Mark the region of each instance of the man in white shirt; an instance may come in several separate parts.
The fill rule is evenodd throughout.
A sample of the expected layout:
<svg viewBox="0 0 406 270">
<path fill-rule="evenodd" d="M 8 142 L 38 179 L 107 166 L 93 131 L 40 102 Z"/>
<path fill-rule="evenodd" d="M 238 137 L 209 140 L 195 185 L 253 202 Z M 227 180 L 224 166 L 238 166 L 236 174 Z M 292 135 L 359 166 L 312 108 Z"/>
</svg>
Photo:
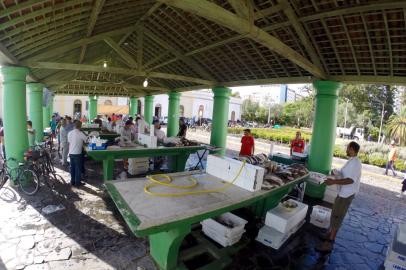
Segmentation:
<svg viewBox="0 0 406 270">
<path fill-rule="evenodd" d="M 165 132 L 161 130 L 161 128 L 160 121 L 156 119 L 156 120 L 153 121 L 154 127 L 154 136 L 156 136 L 158 141 L 159 142 L 163 142 L 163 141 L 166 136 Z"/>
<path fill-rule="evenodd" d="M 343 167 L 339 170 L 334 170 L 332 174 L 336 176 L 335 180 L 331 178 L 326 179 L 324 183 L 327 185 L 338 185 L 339 191 L 332 208 L 330 223 L 330 232 L 327 238 L 320 246 L 316 247 L 316 250 L 323 252 L 332 252 L 334 242 L 338 231 L 342 223 L 354 197 L 358 192 L 360 187 L 360 183 L 362 166 L 361 162 L 357 156 L 360 148 L 360 145 L 355 142 L 351 142 L 347 148 L 347 155 L 349 159 Z"/>
<path fill-rule="evenodd" d="M 82 185 L 81 181 L 81 177 L 83 166 L 83 157 L 82 152 L 84 143 L 87 141 L 87 137 L 81 130 L 82 123 L 79 121 L 75 122 L 74 130 L 68 133 L 69 152 L 70 162 L 71 184 L 73 186 L 78 186 Z"/>
</svg>

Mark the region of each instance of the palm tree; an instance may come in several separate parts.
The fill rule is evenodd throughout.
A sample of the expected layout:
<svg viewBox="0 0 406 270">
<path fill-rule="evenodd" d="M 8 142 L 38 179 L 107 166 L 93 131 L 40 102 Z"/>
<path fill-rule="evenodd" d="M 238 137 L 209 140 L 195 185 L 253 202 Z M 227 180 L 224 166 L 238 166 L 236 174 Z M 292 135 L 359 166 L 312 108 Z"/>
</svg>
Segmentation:
<svg viewBox="0 0 406 270">
<path fill-rule="evenodd" d="M 387 125 L 387 129 L 391 138 L 399 140 L 399 142 L 403 147 L 406 143 L 406 107 L 401 109 L 400 113 L 397 115 L 393 115 L 390 117 Z"/>
</svg>

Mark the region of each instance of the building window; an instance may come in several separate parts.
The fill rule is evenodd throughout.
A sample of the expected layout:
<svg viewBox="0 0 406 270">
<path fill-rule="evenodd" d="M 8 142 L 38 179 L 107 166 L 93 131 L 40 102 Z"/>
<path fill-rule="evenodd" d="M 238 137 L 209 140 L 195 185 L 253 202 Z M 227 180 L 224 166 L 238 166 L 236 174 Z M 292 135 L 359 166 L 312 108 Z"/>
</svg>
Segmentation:
<svg viewBox="0 0 406 270">
<path fill-rule="evenodd" d="M 184 117 L 184 106 L 182 105 L 180 105 L 179 109 L 179 113 L 180 117 Z"/>
<path fill-rule="evenodd" d="M 231 114 L 231 121 L 234 122 L 235 122 L 235 111 L 232 111 Z"/>
<path fill-rule="evenodd" d="M 105 100 L 104 105 L 112 105 L 112 101 L 110 100 Z"/>
</svg>

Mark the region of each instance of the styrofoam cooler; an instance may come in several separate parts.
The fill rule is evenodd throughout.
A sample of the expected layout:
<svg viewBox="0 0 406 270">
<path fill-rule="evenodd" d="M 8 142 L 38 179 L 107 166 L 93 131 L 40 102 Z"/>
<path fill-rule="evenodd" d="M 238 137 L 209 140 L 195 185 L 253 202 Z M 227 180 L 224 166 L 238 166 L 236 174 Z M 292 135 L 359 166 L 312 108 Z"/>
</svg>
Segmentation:
<svg viewBox="0 0 406 270">
<path fill-rule="evenodd" d="M 327 186 L 324 194 L 323 201 L 329 202 L 330 203 L 334 203 L 335 200 L 337 196 L 339 191 L 339 187 L 336 185 L 330 185 L 332 186 Z"/>
<path fill-rule="evenodd" d="M 128 173 L 132 175 L 142 174 L 148 172 L 149 166 L 149 158 L 132 158 L 128 159 Z"/>
<path fill-rule="evenodd" d="M 402 223 L 398 225 L 397 241 L 403 244 L 406 244 L 406 223 Z"/>
<path fill-rule="evenodd" d="M 259 231 L 256 240 L 261 243 L 274 249 L 278 249 L 288 240 L 290 236 L 296 232 L 305 222 L 305 220 L 302 220 L 301 222 L 294 227 L 289 231 L 285 233 L 282 233 L 274 228 L 264 225 Z"/>
<path fill-rule="evenodd" d="M 231 213 L 225 213 L 216 218 L 218 218 L 227 222 L 233 225 L 231 228 L 224 225 L 211 218 L 205 220 L 201 222 L 203 231 L 206 235 L 215 241 L 223 246 L 227 246 L 232 245 L 239 241 L 242 235 L 245 231 L 244 228 L 247 221 Z"/>
<path fill-rule="evenodd" d="M 265 225 L 273 228 L 277 230 L 282 233 L 286 233 L 288 232 L 299 224 L 305 219 L 308 209 L 308 205 L 298 201 L 290 199 L 288 201 L 296 203 L 298 206 L 292 209 L 288 209 L 281 204 L 281 203 L 276 207 L 272 209 L 267 212 L 265 221 Z"/>
<path fill-rule="evenodd" d="M 404 269 L 406 270 L 406 247 L 405 238 L 406 224 L 399 224 L 396 231 L 395 232 L 394 238 L 387 251 L 387 255 L 386 257 L 385 264 L 384 262 L 385 269 Z"/>
<path fill-rule="evenodd" d="M 330 224 L 331 213 L 331 209 L 318 205 L 314 205 L 312 211 L 310 218 L 310 223 L 318 227 L 326 229 L 329 228 Z"/>
<path fill-rule="evenodd" d="M 406 268 L 406 256 L 398 253 L 393 250 L 391 245 L 387 252 L 387 256 L 385 262 L 385 263 L 388 262 L 396 264 L 401 266 L 405 268 Z"/>
<path fill-rule="evenodd" d="M 232 181 L 238 174 L 244 162 L 226 157 L 221 157 L 213 155 L 209 155 L 207 158 L 206 173 L 212 175 L 221 179 L 228 182 Z M 249 191 L 257 191 L 261 190 L 262 185 L 265 171 L 265 169 L 261 167 L 246 163 L 239 176 L 233 184 Z"/>
<path fill-rule="evenodd" d="M 406 270 L 406 267 L 403 266 L 391 261 L 387 260 L 384 262 L 384 266 L 386 270 Z"/>
</svg>

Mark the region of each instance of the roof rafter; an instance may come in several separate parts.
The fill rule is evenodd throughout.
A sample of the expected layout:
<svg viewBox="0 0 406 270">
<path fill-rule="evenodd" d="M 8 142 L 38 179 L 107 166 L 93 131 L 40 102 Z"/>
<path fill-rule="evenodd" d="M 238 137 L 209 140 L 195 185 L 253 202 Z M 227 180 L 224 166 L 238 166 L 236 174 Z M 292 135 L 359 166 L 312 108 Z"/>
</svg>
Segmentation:
<svg viewBox="0 0 406 270">
<path fill-rule="evenodd" d="M 58 46 L 52 49 L 52 48 L 45 52 L 41 53 L 40 53 L 29 58 L 24 60 L 23 63 L 28 62 L 37 61 L 42 59 L 46 59 L 58 56 L 66 52 L 80 47 L 83 45 L 92 43 L 97 42 L 103 40 L 107 37 L 109 37 L 119 35 L 126 33 L 134 28 L 132 25 L 131 27 L 127 27 L 117 30 L 106 32 L 86 38 L 81 39 L 71 43 L 68 43 L 62 46 Z"/>
<path fill-rule="evenodd" d="M 215 82 L 207 80 L 186 76 L 174 74 L 170 74 L 157 72 L 151 72 L 139 71 L 132 69 L 121 68 L 115 67 L 109 67 L 105 68 L 100 66 L 93 65 L 77 64 L 64 63 L 46 62 L 26 62 L 26 65 L 31 68 L 49 69 L 62 70 L 81 71 L 98 72 L 102 73 L 104 72 L 120 74 L 132 76 L 157 78 L 189 82 L 199 84 L 204 84 L 210 86 L 215 85 Z"/>
<path fill-rule="evenodd" d="M 130 54 L 120 47 L 120 45 L 114 41 L 111 37 L 107 37 L 103 40 L 125 61 L 131 68 L 135 68 L 139 66 L 137 63 Z"/>
<path fill-rule="evenodd" d="M 256 20 L 257 20 L 268 16 L 279 12 L 283 9 L 283 6 L 279 4 L 278 4 L 271 7 L 257 11 L 253 16 L 255 21 Z"/>
<path fill-rule="evenodd" d="M 98 16 L 102 9 L 105 2 L 105 0 L 95 0 L 95 3 L 92 9 L 92 13 L 91 13 L 87 29 L 86 33 L 86 37 L 90 37 L 96 24 Z M 78 63 L 81 64 L 83 61 L 86 53 L 87 45 L 88 44 L 86 44 L 82 46 L 82 47 Z"/>
<path fill-rule="evenodd" d="M 201 66 L 194 59 L 190 57 L 186 56 L 177 49 L 172 46 L 161 38 L 150 31 L 151 30 L 144 29 L 144 31 L 145 35 L 146 35 L 157 43 L 164 48 L 165 48 L 171 51 L 174 55 L 194 69 L 199 75 L 207 79 L 214 81 L 214 78 Z M 153 70 L 158 68 L 162 66 L 161 65 L 157 65 L 149 69 L 149 70 Z"/>
<path fill-rule="evenodd" d="M 141 89 L 155 91 L 166 91 L 170 90 L 168 88 L 160 87 L 156 87 L 152 86 L 144 87 L 141 85 L 136 85 L 128 83 L 117 83 L 107 82 L 95 81 L 73 80 L 45 80 L 44 82 L 48 85 L 64 85 L 68 84 L 73 85 L 96 86 L 111 87 L 123 87 L 131 89 Z"/>
<path fill-rule="evenodd" d="M 229 3 L 233 8 L 238 16 L 245 19 L 249 19 L 250 15 L 250 11 L 249 9 L 248 2 L 243 0 L 228 0 Z"/>
<path fill-rule="evenodd" d="M 143 66 L 143 55 L 144 37 L 144 29 L 143 22 L 141 22 L 137 30 L 137 57 L 138 69 L 140 72 Z"/>
<path fill-rule="evenodd" d="M 248 37 L 263 45 L 301 67 L 317 77 L 322 78 L 326 78 L 326 76 L 322 70 L 307 59 L 288 46 L 278 39 L 252 24 L 247 20 L 243 19 L 219 6 L 206 0 L 201 0 L 197 2 L 193 0 L 158 0 L 168 5 L 179 8 L 185 11 L 207 19 L 241 34 L 247 34 Z"/>
<path fill-rule="evenodd" d="M 291 22 L 294 29 L 299 37 L 300 40 L 310 57 L 313 63 L 320 68 L 322 68 L 321 61 L 320 63 L 319 57 L 316 52 L 309 39 L 308 40 L 308 35 L 303 27 L 299 21 L 293 9 L 287 0 L 280 0 L 283 6 L 283 10 L 285 14 Z"/>
</svg>

